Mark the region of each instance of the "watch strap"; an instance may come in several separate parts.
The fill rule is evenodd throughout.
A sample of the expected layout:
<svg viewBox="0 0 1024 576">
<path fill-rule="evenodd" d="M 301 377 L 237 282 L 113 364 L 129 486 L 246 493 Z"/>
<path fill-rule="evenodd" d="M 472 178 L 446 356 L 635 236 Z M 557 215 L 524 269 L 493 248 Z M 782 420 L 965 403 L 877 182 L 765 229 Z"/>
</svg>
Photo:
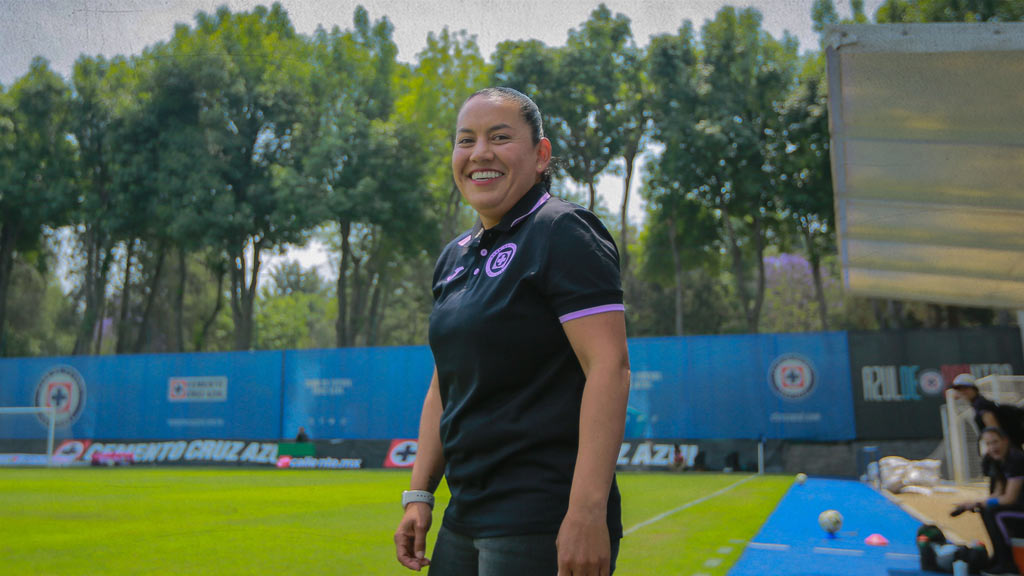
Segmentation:
<svg viewBox="0 0 1024 576">
<path fill-rule="evenodd" d="M 431 492 L 423 490 L 407 490 L 402 492 L 402 508 L 405 509 L 410 503 L 417 502 L 422 502 L 427 503 L 430 508 L 433 509 L 434 503 L 434 496 Z"/>
</svg>

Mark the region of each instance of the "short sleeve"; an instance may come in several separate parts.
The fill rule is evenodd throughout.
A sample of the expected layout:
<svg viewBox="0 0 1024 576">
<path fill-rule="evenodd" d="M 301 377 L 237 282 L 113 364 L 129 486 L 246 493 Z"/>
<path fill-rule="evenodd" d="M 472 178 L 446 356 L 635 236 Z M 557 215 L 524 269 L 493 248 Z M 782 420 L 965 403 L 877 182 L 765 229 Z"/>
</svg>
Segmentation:
<svg viewBox="0 0 1024 576">
<path fill-rule="evenodd" d="M 624 310 L 619 267 L 619 257 L 614 241 L 608 231 L 594 214 L 581 208 L 576 208 L 557 217 L 552 224 L 549 240 L 548 256 L 544 276 L 544 290 L 561 323 L 578 318 L 603 312 Z"/>
<path fill-rule="evenodd" d="M 1012 448 L 1006 459 L 1006 463 L 1004 471 L 1006 479 L 1024 477 L 1024 454 Z"/>
</svg>

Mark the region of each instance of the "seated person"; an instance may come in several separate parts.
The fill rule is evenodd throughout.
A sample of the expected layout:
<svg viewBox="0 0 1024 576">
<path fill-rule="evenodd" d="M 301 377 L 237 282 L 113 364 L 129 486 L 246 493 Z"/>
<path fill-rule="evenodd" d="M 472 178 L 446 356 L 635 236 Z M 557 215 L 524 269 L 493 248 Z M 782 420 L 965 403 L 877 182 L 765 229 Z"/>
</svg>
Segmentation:
<svg viewBox="0 0 1024 576">
<path fill-rule="evenodd" d="M 1011 574 L 1016 575 L 1020 574 L 1012 557 L 1008 519 L 1011 523 L 1024 519 L 1024 452 L 1012 445 L 1006 432 L 998 428 L 988 427 L 982 431 L 982 442 L 986 454 L 983 461 L 983 471 L 990 481 L 990 497 L 985 500 L 964 502 L 957 505 L 953 512 L 953 516 L 968 510 L 980 513 L 993 545 L 993 555 L 990 568 L 982 573 L 993 575 Z"/>
<path fill-rule="evenodd" d="M 309 437 L 304 428 L 304 426 L 300 426 L 297 434 L 295 438 L 295 442 L 300 443 L 309 442 Z"/>
</svg>

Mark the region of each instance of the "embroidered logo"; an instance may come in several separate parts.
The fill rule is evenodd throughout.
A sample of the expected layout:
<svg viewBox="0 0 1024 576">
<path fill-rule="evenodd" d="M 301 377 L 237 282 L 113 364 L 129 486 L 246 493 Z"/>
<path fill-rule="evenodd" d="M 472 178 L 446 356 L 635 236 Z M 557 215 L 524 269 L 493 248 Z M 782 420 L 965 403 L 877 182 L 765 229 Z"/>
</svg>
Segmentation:
<svg viewBox="0 0 1024 576">
<path fill-rule="evenodd" d="M 445 282 L 449 282 L 457 276 L 464 270 L 464 266 L 458 266 L 445 280 Z"/>
<path fill-rule="evenodd" d="M 486 262 L 485 271 L 489 277 L 495 277 L 499 275 L 506 269 L 516 253 L 517 247 L 514 243 L 508 243 L 495 250 L 491 254 Z"/>
</svg>

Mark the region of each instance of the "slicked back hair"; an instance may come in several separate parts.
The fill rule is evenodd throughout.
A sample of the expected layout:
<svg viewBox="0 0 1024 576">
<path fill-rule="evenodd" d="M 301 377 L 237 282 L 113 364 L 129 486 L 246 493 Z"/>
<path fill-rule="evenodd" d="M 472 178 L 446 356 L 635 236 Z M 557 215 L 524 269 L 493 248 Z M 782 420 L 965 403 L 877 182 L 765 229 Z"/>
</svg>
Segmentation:
<svg viewBox="0 0 1024 576">
<path fill-rule="evenodd" d="M 524 94 L 510 87 L 499 86 L 481 89 L 469 96 L 463 103 L 463 107 L 471 100 L 478 96 L 485 96 L 513 102 L 518 105 L 522 119 L 530 127 L 532 144 L 537 145 L 544 136 L 542 118 L 539 108 L 533 100 Z M 544 185 L 545 189 L 550 191 L 553 177 L 553 163 L 550 163 L 541 177 L 540 183 Z"/>
</svg>

